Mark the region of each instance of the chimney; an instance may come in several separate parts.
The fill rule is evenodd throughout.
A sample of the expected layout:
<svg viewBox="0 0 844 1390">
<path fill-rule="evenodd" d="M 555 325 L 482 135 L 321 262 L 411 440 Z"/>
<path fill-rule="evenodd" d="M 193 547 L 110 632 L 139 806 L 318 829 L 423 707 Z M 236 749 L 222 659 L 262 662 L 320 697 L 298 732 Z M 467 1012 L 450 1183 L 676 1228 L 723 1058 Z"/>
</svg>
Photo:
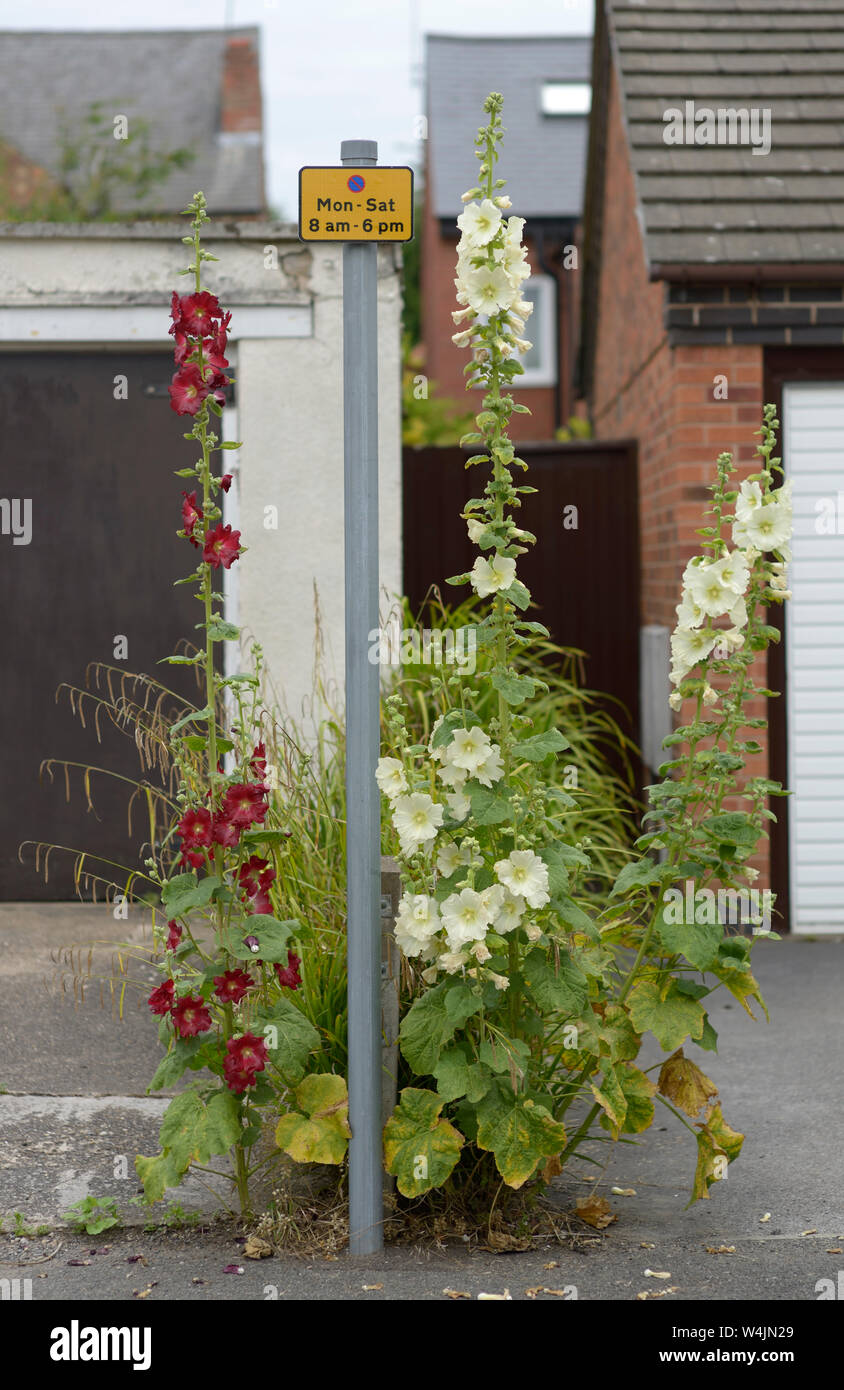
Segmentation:
<svg viewBox="0 0 844 1390">
<path fill-rule="evenodd" d="M 225 133 L 239 133 L 262 132 L 261 97 L 258 52 L 251 39 L 232 37 L 227 39 L 224 53 L 222 87 L 221 131 Z"/>
</svg>

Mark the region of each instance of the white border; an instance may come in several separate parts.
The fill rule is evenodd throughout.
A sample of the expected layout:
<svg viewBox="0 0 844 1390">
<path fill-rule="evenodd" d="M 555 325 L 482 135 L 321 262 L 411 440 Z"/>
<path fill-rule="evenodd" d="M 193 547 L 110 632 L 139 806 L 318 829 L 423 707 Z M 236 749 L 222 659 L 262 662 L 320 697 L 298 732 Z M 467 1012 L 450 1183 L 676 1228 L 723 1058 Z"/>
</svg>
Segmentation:
<svg viewBox="0 0 844 1390">
<path fill-rule="evenodd" d="M 27 305 L 0 308 L 0 343 L 12 345 L 30 344 L 48 348 L 55 343 L 81 343 L 104 342 L 119 348 L 136 343 L 166 345 L 170 341 L 162 329 L 162 307 L 154 305 L 64 306 Z M 236 333 L 230 335 L 232 339 L 311 337 L 313 333 L 312 309 L 310 305 L 235 305 L 232 310 Z"/>
</svg>

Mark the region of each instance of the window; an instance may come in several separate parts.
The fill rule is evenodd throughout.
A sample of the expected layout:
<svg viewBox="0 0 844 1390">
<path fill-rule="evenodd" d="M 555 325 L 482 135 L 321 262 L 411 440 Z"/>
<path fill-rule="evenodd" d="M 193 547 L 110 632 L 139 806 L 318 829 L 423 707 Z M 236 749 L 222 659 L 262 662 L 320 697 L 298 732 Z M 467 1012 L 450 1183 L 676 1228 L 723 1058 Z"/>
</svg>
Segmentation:
<svg viewBox="0 0 844 1390">
<path fill-rule="evenodd" d="M 556 284 L 552 275 L 533 275 L 522 284 L 522 298 L 532 303 L 534 307 L 533 312 L 526 322 L 524 333 L 532 345 L 530 351 L 519 358 L 524 368 L 524 375 L 515 378 L 514 389 L 518 389 L 522 386 L 553 386 L 557 379 L 556 344 Z"/>
<path fill-rule="evenodd" d="M 541 88 L 541 111 L 543 115 L 554 116 L 580 116 L 589 114 L 591 107 L 591 84 L 577 81 L 545 81 Z"/>
</svg>

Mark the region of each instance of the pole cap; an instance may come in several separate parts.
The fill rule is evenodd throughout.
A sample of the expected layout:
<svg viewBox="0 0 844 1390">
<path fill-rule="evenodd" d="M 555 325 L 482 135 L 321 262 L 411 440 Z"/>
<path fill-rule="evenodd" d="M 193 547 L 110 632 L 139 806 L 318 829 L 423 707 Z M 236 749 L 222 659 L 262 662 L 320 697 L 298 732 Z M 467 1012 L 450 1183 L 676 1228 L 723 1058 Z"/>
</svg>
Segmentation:
<svg viewBox="0 0 844 1390">
<path fill-rule="evenodd" d="M 343 140 L 341 144 L 341 162 L 345 164 L 355 164 L 364 165 L 377 163 L 378 153 L 377 141 L 367 140 Z"/>
</svg>

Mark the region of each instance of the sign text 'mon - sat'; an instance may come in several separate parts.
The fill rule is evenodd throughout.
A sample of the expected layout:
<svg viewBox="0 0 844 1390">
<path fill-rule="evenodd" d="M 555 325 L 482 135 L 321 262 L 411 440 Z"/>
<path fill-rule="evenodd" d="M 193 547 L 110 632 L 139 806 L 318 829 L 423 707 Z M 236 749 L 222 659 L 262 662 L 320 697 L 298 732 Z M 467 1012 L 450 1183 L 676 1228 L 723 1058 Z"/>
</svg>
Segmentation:
<svg viewBox="0 0 844 1390">
<path fill-rule="evenodd" d="M 413 233 L 413 172 L 408 166 L 375 166 L 356 169 L 348 166 L 300 168 L 299 237 L 306 241 L 352 241 L 403 242 L 411 240 Z"/>
</svg>

